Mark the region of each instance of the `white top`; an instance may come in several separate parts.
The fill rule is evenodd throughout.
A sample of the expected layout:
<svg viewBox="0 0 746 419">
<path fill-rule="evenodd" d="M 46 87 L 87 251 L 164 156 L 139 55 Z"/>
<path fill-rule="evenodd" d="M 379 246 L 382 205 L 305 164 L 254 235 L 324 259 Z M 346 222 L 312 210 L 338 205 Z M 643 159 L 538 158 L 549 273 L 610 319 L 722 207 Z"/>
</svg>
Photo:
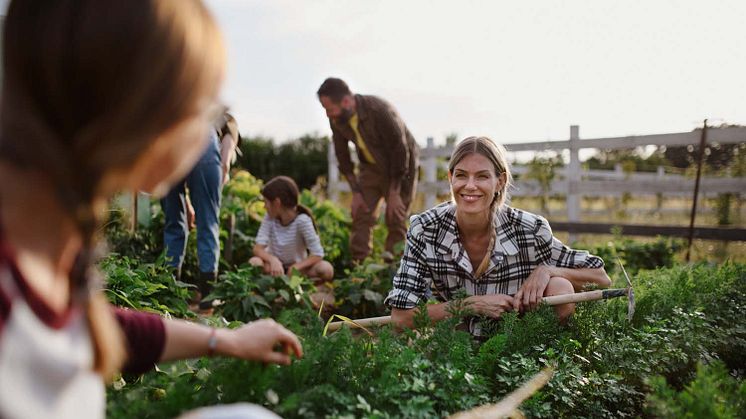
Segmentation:
<svg viewBox="0 0 746 419">
<path fill-rule="evenodd" d="M 321 245 L 320 239 L 309 216 L 301 213 L 296 216 L 287 226 L 283 226 L 277 219 L 271 219 L 266 214 L 257 233 L 256 243 L 264 246 L 269 253 L 279 258 L 283 265 L 287 265 L 299 262 L 307 258 L 308 253 L 315 256 L 324 256 L 324 251 Z"/>
<path fill-rule="evenodd" d="M 102 378 L 92 371 L 93 353 L 87 325 L 82 310 L 72 309 L 64 318 L 52 319 L 48 316 L 39 317 L 39 304 L 36 309 L 29 305 L 14 282 L 8 269 L 0 264 L 0 297 L 7 299 L 4 306 L 7 310 L 0 325 L 0 417 L 7 418 L 103 418 L 105 414 L 105 390 Z"/>
</svg>

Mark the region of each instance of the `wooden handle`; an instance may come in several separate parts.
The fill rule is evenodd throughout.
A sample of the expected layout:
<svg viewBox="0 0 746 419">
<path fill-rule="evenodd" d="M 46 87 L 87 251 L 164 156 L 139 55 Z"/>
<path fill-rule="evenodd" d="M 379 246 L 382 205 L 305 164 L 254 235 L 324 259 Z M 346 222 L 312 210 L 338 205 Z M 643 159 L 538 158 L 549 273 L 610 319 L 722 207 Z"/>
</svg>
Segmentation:
<svg viewBox="0 0 746 419">
<path fill-rule="evenodd" d="M 551 306 L 569 303 L 574 303 L 586 301 L 592 301 L 611 298 L 619 297 L 628 295 L 628 289 L 624 288 L 618 289 L 611 289 L 597 290 L 571 294 L 567 294 L 545 297 L 541 301 Z"/>
<path fill-rule="evenodd" d="M 365 327 L 374 326 L 379 326 L 389 324 L 391 321 L 391 316 L 383 316 L 379 317 L 367 318 L 353 320 L 357 325 Z M 343 324 L 347 323 L 351 327 L 357 327 L 356 325 L 345 321 L 338 321 L 330 323 L 328 327 L 328 331 L 335 331 L 339 329 Z"/>
<path fill-rule="evenodd" d="M 574 303 L 584 301 L 590 301 L 599 300 L 603 298 L 603 290 L 595 290 L 593 291 L 583 292 L 581 293 L 567 294 L 552 296 L 542 298 L 542 302 L 547 304 L 551 306 L 564 304 L 569 303 Z"/>
<path fill-rule="evenodd" d="M 566 294 L 546 297 L 542 298 L 542 302 L 551 306 L 572 303 L 587 301 L 592 301 L 616 297 L 623 296 L 628 294 L 628 289 L 607 289 L 605 290 L 597 290 L 571 294 Z M 391 323 L 391 316 L 383 316 L 379 317 L 359 319 L 352 320 L 357 324 L 364 327 L 385 325 Z M 337 331 L 345 322 L 351 327 L 357 327 L 356 325 L 343 321 L 329 323 L 328 331 Z"/>
</svg>

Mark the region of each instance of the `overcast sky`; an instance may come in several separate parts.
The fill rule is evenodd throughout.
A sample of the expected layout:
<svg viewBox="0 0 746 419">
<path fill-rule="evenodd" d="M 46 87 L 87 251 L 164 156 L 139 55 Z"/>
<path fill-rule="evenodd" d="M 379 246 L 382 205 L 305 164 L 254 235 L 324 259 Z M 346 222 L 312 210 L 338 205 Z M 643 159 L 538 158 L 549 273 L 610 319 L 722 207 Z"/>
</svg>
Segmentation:
<svg viewBox="0 0 746 419">
<path fill-rule="evenodd" d="M 448 133 L 455 132 L 460 136 L 486 134 L 503 143 L 568 138 L 570 124 L 580 125 L 581 138 L 689 131 L 709 117 L 715 124 L 722 122 L 746 124 L 746 1 L 537 1 L 523 2 L 485 1 L 355 1 L 211 0 L 207 1 L 225 31 L 229 52 L 229 73 L 223 96 L 233 106 L 244 133 L 269 135 L 281 141 L 310 132 L 329 133 L 328 124 L 314 93 L 327 75 L 344 78 L 355 92 L 380 95 L 394 104 L 419 142 L 431 135 L 441 142 Z"/>
<path fill-rule="evenodd" d="M 430 135 L 440 142 L 452 131 L 461 137 L 483 133 L 502 143 L 568 138 L 570 125 L 579 124 L 581 138 L 689 131 L 708 118 L 715 124 L 723 122 L 746 124 L 746 1 L 603 1 L 537 1 L 335 0 L 206 0 L 224 30 L 229 52 L 229 70 L 222 97 L 234 110 L 244 134 L 270 136 L 280 141 L 314 132 L 329 134 L 328 123 L 314 93 L 327 75 L 344 78 L 355 92 L 380 95 L 395 105 L 420 144 Z"/>
</svg>

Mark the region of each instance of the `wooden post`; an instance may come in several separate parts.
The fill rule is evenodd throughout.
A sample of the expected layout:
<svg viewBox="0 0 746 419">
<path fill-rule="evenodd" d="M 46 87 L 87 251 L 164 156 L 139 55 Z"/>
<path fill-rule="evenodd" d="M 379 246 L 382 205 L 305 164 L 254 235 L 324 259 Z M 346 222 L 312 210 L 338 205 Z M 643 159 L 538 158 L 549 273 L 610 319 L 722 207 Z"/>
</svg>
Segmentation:
<svg viewBox="0 0 746 419">
<path fill-rule="evenodd" d="M 437 158 L 435 152 L 434 137 L 427 137 L 427 146 L 425 152 L 426 158 L 423 167 L 425 180 L 424 195 L 425 193 L 424 204 L 426 210 L 436 205 L 437 189 Z"/>
<path fill-rule="evenodd" d="M 686 258 L 686 262 L 690 261 L 691 248 L 693 240 L 694 226 L 696 214 L 701 172 L 705 153 L 705 149 L 707 138 L 707 119 L 704 120 L 700 142 L 698 160 L 695 184 L 693 200 L 690 221 Z"/>
<path fill-rule="evenodd" d="M 625 176 L 623 168 L 621 163 L 616 163 L 614 166 L 614 180 L 624 180 Z M 623 192 L 619 192 L 614 195 L 616 201 L 617 208 L 621 208 L 622 202 L 622 198 L 624 194 Z"/>
<path fill-rule="evenodd" d="M 580 183 L 580 163 L 578 149 L 579 151 L 579 126 L 575 125 L 570 125 L 569 153 L 569 161 L 567 173 L 567 177 L 568 191 L 566 199 L 567 213 L 569 222 L 576 222 L 580 221 L 580 197 L 577 192 L 579 181 Z M 573 243 L 577 238 L 575 233 L 571 231 L 569 235 L 568 245 Z"/>
<path fill-rule="evenodd" d="M 339 196 L 339 190 L 338 186 L 339 180 L 339 173 L 336 156 L 333 143 L 330 143 L 328 147 L 328 157 L 327 155 L 328 163 L 328 169 L 327 192 L 329 199 L 337 203 Z"/>
<path fill-rule="evenodd" d="M 138 206 L 138 192 L 135 190 L 131 190 L 131 207 L 130 220 L 129 229 L 132 234 L 137 230 Z"/>
<path fill-rule="evenodd" d="M 663 193 L 661 192 L 657 192 L 656 195 L 656 209 L 660 215 L 663 205 Z M 665 168 L 662 166 L 658 166 L 657 169 L 657 178 L 661 180 L 663 180 L 665 175 Z"/>
</svg>

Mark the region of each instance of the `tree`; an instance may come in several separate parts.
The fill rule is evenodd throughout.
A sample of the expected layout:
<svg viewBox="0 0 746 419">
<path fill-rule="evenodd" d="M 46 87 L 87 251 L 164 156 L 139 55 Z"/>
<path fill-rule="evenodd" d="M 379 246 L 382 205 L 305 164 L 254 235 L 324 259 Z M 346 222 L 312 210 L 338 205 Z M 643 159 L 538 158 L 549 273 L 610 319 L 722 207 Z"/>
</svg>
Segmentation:
<svg viewBox="0 0 746 419">
<path fill-rule="evenodd" d="M 301 189 L 311 188 L 316 182 L 318 177 L 327 175 L 328 169 L 327 153 L 330 142 L 328 136 L 320 136 L 313 134 L 306 134 L 301 137 L 279 145 L 275 145 L 273 138 L 261 137 L 243 137 L 240 148 L 243 155 L 237 160 L 237 165 L 249 171 L 252 175 L 265 181 L 265 182 L 276 176 L 285 175 L 293 178 Z"/>
</svg>

